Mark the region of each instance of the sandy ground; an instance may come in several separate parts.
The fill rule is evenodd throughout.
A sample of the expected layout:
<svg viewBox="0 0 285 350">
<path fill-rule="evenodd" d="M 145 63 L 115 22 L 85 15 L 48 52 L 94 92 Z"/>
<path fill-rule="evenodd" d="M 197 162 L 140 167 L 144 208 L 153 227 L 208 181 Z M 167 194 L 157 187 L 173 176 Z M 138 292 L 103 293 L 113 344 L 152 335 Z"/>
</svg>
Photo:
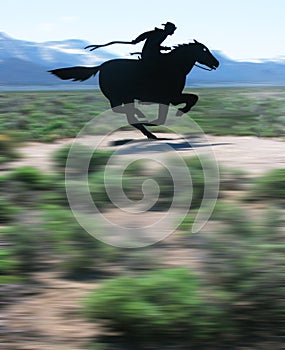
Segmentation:
<svg viewBox="0 0 285 350">
<path fill-rule="evenodd" d="M 120 146 L 115 147 L 111 145 L 113 141 L 124 140 L 131 140 L 136 141 L 131 144 L 125 145 L 126 152 L 137 153 L 144 153 L 164 151 L 165 145 L 173 147 L 178 152 L 184 155 L 205 154 L 210 154 L 215 156 L 219 166 L 242 170 L 252 175 L 258 175 L 275 168 L 285 168 L 285 141 L 280 139 L 249 137 L 227 136 L 216 136 L 208 135 L 207 140 L 195 139 L 188 139 L 191 144 L 192 148 L 182 139 L 174 139 L 172 135 L 163 134 L 157 135 L 162 138 L 169 138 L 171 140 L 151 141 L 141 138 L 139 133 L 135 131 L 126 131 L 106 136 L 97 136 L 87 137 L 80 140 L 81 143 L 89 145 L 100 143 L 98 148 L 103 149 L 111 149 L 118 150 Z M 20 160 L 4 166 L 0 170 L 2 173 L 10 168 L 25 165 L 29 165 L 38 167 L 45 171 L 52 171 L 52 161 L 51 157 L 54 152 L 65 144 L 69 144 L 74 140 L 63 140 L 51 144 L 35 143 L 35 142 L 24 145 L 20 150 L 23 157 Z"/>
</svg>

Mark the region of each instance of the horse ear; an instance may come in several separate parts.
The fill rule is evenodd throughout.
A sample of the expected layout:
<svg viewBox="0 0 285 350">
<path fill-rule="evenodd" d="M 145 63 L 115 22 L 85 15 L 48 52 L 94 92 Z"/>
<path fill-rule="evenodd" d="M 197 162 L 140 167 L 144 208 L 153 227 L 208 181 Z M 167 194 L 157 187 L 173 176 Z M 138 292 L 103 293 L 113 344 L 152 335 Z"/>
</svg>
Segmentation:
<svg viewBox="0 0 285 350">
<path fill-rule="evenodd" d="M 194 43 L 198 43 L 199 42 L 194 39 Z"/>
</svg>

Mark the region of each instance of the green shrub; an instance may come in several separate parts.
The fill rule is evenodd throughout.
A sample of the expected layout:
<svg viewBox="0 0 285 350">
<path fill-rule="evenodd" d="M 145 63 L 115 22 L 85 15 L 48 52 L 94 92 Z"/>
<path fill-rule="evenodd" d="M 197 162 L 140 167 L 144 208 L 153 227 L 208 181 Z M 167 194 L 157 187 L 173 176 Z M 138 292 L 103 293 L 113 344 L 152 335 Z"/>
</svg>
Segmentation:
<svg viewBox="0 0 285 350">
<path fill-rule="evenodd" d="M 38 168 L 30 166 L 21 166 L 23 167 L 18 167 L 13 170 L 9 176 L 10 180 L 18 181 L 24 183 L 27 188 L 27 189 L 34 190 L 48 190 L 52 184 L 48 175 L 42 173 Z"/>
<path fill-rule="evenodd" d="M 205 171 L 203 168 L 201 158 L 199 157 L 193 156 L 195 157 L 185 157 L 183 158 L 189 170 L 190 177 L 192 182 L 193 183 L 188 185 L 191 186 L 192 190 L 192 194 L 191 209 L 195 209 L 200 208 L 201 202 L 203 198 L 204 194 L 205 180 Z M 208 191 L 210 189 L 209 185 L 208 187 Z"/>
<path fill-rule="evenodd" d="M 161 346 L 172 343 L 181 345 L 189 342 L 213 340 L 219 333 L 228 331 L 230 322 L 225 317 L 225 310 L 217 304 L 206 301 L 201 295 L 200 286 L 196 277 L 186 269 L 178 268 L 174 269 L 155 270 L 147 274 L 134 277 L 120 277 L 110 280 L 90 294 L 85 303 L 85 310 L 88 317 L 94 321 L 102 320 L 113 331 L 122 333 L 127 340 L 135 340 L 137 344 L 146 344 L 159 343 Z"/>
<path fill-rule="evenodd" d="M 20 154 L 17 152 L 16 148 L 18 147 L 18 143 L 12 136 L 4 134 L 0 134 L 0 164 L 20 158 Z"/>
<path fill-rule="evenodd" d="M 285 197 L 285 168 L 281 169 L 275 169 L 262 176 L 255 179 L 252 189 L 250 193 L 250 197 L 248 199 L 252 198 L 253 199 L 272 199 L 272 200 L 276 199 L 284 201 Z"/>
<path fill-rule="evenodd" d="M 67 145 L 56 151 L 53 157 L 56 169 L 61 172 L 65 171 L 67 159 L 69 156 L 69 166 L 73 169 L 69 169 L 76 174 L 82 174 L 82 169 L 89 161 L 89 167 L 88 169 L 90 173 L 98 171 L 103 167 L 104 167 L 112 153 L 111 151 L 97 150 L 94 153 L 89 147 L 79 144 L 74 145 Z M 69 153 L 72 146 L 72 158 Z"/>
<path fill-rule="evenodd" d="M 183 233 L 187 233 L 191 232 L 192 226 L 195 220 L 195 216 L 193 214 L 189 214 L 187 215 L 186 215 L 180 224 L 178 228 L 178 230 L 182 232 Z"/>
<path fill-rule="evenodd" d="M 151 178 L 159 188 L 159 194 L 158 199 L 149 210 L 167 210 L 171 204 L 173 199 L 173 182 L 170 174 L 167 170 L 163 169 L 146 170 L 141 163 L 138 167 L 138 165 L 131 164 L 131 166 L 127 167 L 121 178 L 114 167 L 108 174 L 108 190 L 116 197 L 121 200 L 120 204 L 124 206 L 125 202 L 120 194 L 122 191 L 127 198 L 135 203 L 143 199 L 144 195 L 152 197 L 154 193 L 143 194 L 143 182 Z M 95 204 L 100 208 L 111 208 L 113 205 L 108 195 L 106 188 L 104 171 L 99 171 L 89 175 L 89 187 L 92 198 Z"/>
<path fill-rule="evenodd" d="M 39 262 L 46 249 L 46 243 L 41 231 L 37 226 L 31 224 L 21 223 L 21 225 L 17 225 L 6 227 L 1 230 L 1 234 L 5 242 L 9 244 L 11 254 L 12 254 L 16 262 L 15 265 L 15 270 L 17 274 L 24 274 L 32 272 L 36 270 L 40 266 Z"/>
<path fill-rule="evenodd" d="M 17 266 L 17 261 L 15 258 L 11 248 L 7 248 L 9 249 L 1 249 L 0 252 L 0 275 L 8 275 L 15 272 L 15 270 Z"/>
<path fill-rule="evenodd" d="M 154 196 L 154 192 L 151 190 L 152 186 L 144 188 L 145 181 L 152 180 L 155 185 L 158 197 L 157 200 L 149 210 L 156 210 L 160 211 L 167 210 L 172 203 L 174 194 L 174 184 L 170 173 L 167 169 L 155 164 L 152 169 L 149 163 L 150 162 L 142 161 L 137 164 L 134 162 L 127 168 L 123 175 L 122 184 L 122 188 L 127 197 L 131 200 L 136 201 L 141 201 L 144 197 L 145 203 L 149 197 L 150 198 Z M 121 186 L 118 178 L 114 175 L 114 191 Z"/>
<path fill-rule="evenodd" d="M 40 202 L 45 205 L 60 205 L 67 206 L 68 204 L 68 200 L 67 200 L 65 191 L 59 189 L 56 191 L 52 191 L 46 192 L 40 196 Z"/>
<path fill-rule="evenodd" d="M 0 165 L 4 164 L 10 161 L 9 157 L 5 156 L 0 156 Z"/>
<path fill-rule="evenodd" d="M 60 261 L 58 265 L 67 275 L 75 275 L 82 272 L 84 270 L 88 270 L 96 268 L 96 265 L 106 261 L 110 258 L 115 251 L 93 237 L 78 224 L 71 211 L 55 205 L 50 205 L 43 208 L 45 221 L 43 227 L 48 234 L 49 239 L 52 243 L 52 249 Z"/>
<path fill-rule="evenodd" d="M 218 206 L 215 213 L 216 218 L 222 222 L 217 228 L 202 237 L 204 247 L 206 251 L 204 262 L 209 285 L 226 292 L 228 296 L 228 304 L 229 318 L 235 320 L 237 335 L 251 337 L 258 332 L 265 330 L 267 335 L 279 334 L 282 330 L 282 318 L 284 321 L 285 311 L 284 287 L 285 283 L 285 261 L 284 257 L 285 247 L 282 235 L 282 230 L 284 226 L 284 219 L 282 224 L 282 215 L 277 211 L 264 212 L 261 219 L 254 219 L 252 215 L 237 205 L 225 203 Z"/>
<path fill-rule="evenodd" d="M 121 179 L 120 171 L 115 167 L 108 172 L 108 181 L 109 189 L 115 196 L 117 195 L 121 198 L 120 192 L 123 191 L 127 198 L 135 202 L 143 199 L 145 195 L 153 196 L 153 193 L 149 194 L 143 192 L 143 185 L 146 180 L 150 179 L 154 181 L 155 185 L 158 189 L 158 199 L 149 210 L 156 210 L 161 211 L 168 210 L 173 201 L 174 193 L 174 183 L 171 174 L 169 170 L 157 164 L 152 165 L 144 160 L 138 160 L 130 163 L 126 168 Z M 192 186 L 193 192 L 191 210 L 199 207 L 204 194 L 204 172 L 200 160 L 195 157 L 190 158 L 185 158 L 186 165 L 189 169 L 189 175 L 192 181 Z M 89 186 L 91 195 L 96 205 L 101 208 L 113 207 L 107 192 L 105 182 L 105 175 L 103 170 L 89 175 Z M 177 189 L 175 194 L 180 200 L 181 204 L 188 203 L 190 199 L 185 197 L 185 192 L 181 193 Z M 176 163 L 171 164 L 173 161 L 170 157 L 169 162 L 172 166 L 176 166 Z M 180 184 L 182 189 L 184 187 Z"/>
<path fill-rule="evenodd" d="M 105 183 L 104 177 L 104 173 L 103 171 L 99 171 L 99 172 L 91 174 L 89 177 L 89 188 L 91 196 L 95 204 L 98 208 L 103 209 L 109 207 L 113 207 L 113 206 L 107 193 Z M 116 188 L 117 184 L 118 183 L 116 179 L 111 179 L 109 178 L 110 183 L 113 183 L 114 190 Z"/>
<path fill-rule="evenodd" d="M 0 224 L 4 224 L 12 221 L 16 219 L 16 218 L 19 213 L 19 208 L 14 205 L 8 200 L 5 197 L 1 196 L 0 197 Z"/>
</svg>

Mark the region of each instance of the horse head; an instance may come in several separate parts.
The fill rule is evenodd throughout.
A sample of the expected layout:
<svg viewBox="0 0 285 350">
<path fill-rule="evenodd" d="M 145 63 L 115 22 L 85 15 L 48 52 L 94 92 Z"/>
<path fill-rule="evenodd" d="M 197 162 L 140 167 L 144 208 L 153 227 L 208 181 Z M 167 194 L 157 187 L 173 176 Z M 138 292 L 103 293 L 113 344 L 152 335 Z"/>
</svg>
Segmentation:
<svg viewBox="0 0 285 350">
<path fill-rule="evenodd" d="M 206 46 L 201 43 L 197 42 L 199 41 L 194 40 L 194 44 L 193 45 L 195 46 L 196 60 L 197 62 L 206 66 L 211 69 L 217 69 L 219 65 L 219 61 L 215 58 Z"/>
</svg>

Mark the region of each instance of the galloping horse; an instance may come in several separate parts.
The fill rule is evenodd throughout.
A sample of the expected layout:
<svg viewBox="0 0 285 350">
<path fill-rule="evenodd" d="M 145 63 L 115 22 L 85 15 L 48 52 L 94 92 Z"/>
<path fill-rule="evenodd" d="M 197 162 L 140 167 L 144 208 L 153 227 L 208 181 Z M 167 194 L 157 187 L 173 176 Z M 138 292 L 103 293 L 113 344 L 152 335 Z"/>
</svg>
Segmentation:
<svg viewBox="0 0 285 350">
<path fill-rule="evenodd" d="M 150 139 L 156 139 L 156 136 L 146 129 L 144 125 L 160 125 L 165 122 L 170 104 L 175 106 L 185 102 L 184 108 L 179 108 L 177 114 L 178 116 L 188 112 L 197 102 L 198 96 L 192 94 L 182 93 L 185 85 L 187 75 L 197 62 L 206 66 L 211 70 L 215 69 L 219 66 L 219 62 L 210 52 L 206 46 L 194 40 L 194 43 L 184 44 L 176 46 L 170 53 L 161 55 L 156 62 L 149 62 L 144 60 L 122 59 L 116 59 L 108 61 L 96 67 L 76 67 L 56 69 L 49 72 L 64 80 L 71 79 L 74 81 L 84 81 L 95 75 L 100 71 L 99 80 L 100 87 L 103 94 L 107 97 L 114 112 L 126 114 L 128 123 L 138 129 Z M 135 99 L 141 102 L 154 103 L 159 103 L 159 113 L 158 118 L 150 123 L 140 122 L 135 116 L 143 116 L 139 109 L 135 107 Z"/>
</svg>

